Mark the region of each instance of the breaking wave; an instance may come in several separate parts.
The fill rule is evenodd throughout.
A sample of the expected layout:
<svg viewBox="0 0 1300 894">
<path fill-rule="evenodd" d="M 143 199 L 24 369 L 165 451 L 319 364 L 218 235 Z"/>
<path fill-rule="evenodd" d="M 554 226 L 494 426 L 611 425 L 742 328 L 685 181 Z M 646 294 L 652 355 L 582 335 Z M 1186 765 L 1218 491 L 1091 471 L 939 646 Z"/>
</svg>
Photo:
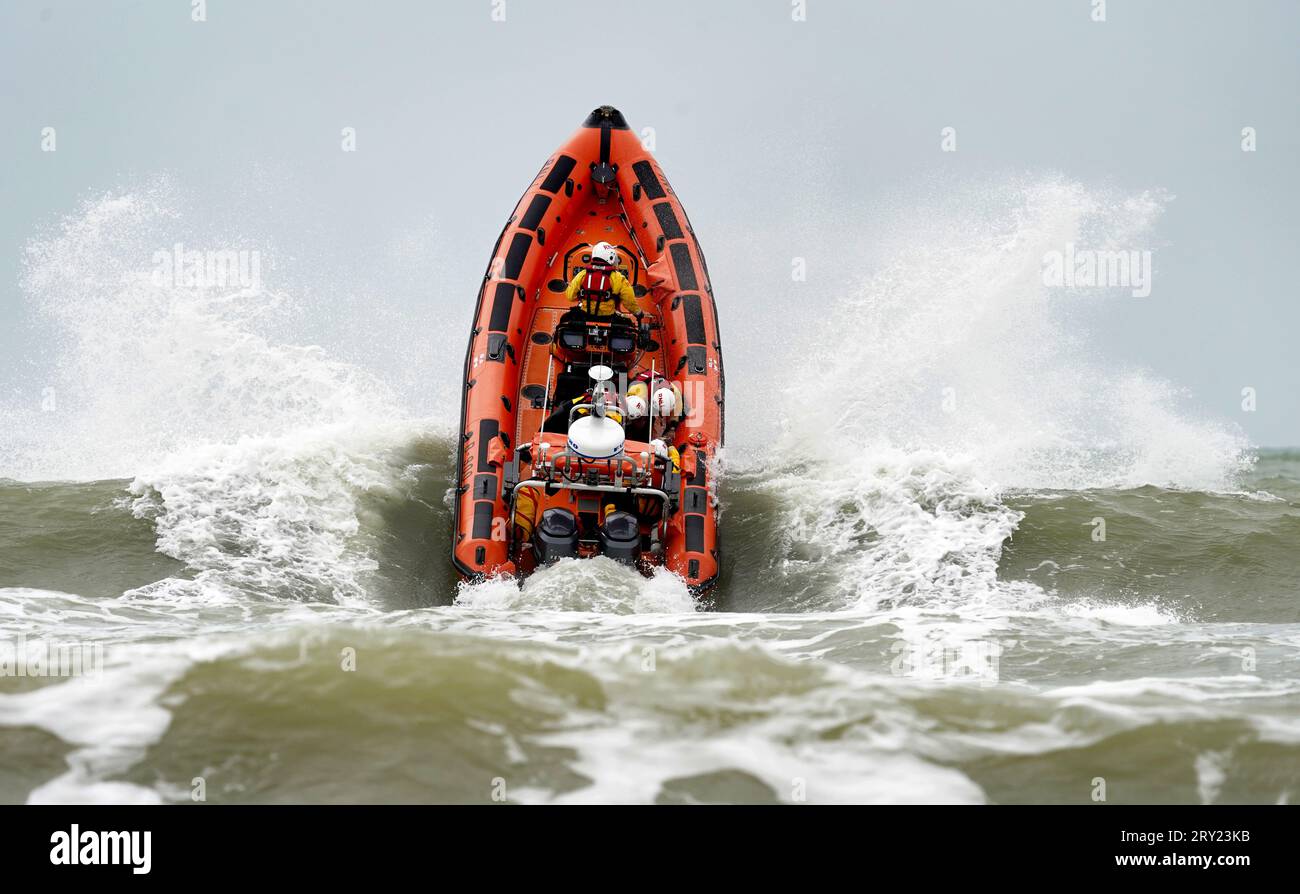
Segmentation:
<svg viewBox="0 0 1300 894">
<path fill-rule="evenodd" d="M 0 623 L 7 635 L 84 637 L 112 645 L 104 680 L 48 682 L 0 692 L 0 764 L 43 768 L 29 780 L 0 773 L 0 797 L 12 800 L 185 800 L 190 778 L 207 773 L 224 801 L 485 800 L 493 778 L 508 778 L 511 801 L 899 801 L 1070 800 L 1079 761 L 1129 784 L 1124 797 L 1281 800 L 1294 795 L 1252 762 L 1271 747 L 1293 761 L 1300 732 L 1286 708 L 1296 677 L 1291 498 L 1253 492 L 1250 452 L 1239 430 L 1200 417 L 1176 388 L 1141 370 L 1098 357 L 1089 340 L 1088 316 L 1132 299 L 1126 292 L 1071 294 L 1042 285 L 1042 255 L 1065 244 L 1148 245 L 1169 196 L 1114 194 L 1052 176 L 969 185 L 908 206 L 875 241 L 862 281 L 809 316 L 789 319 L 807 283 L 775 288 L 750 264 L 713 261 L 727 341 L 729 434 L 722 479 L 723 582 L 715 612 L 698 611 L 681 582 L 666 573 L 647 580 L 609 561 L 563 562 L 527 580 L 457 584 L 447 562 L 460 351 L 438 351 L 424 401 L 387 376 L 388 360 L 417 350 L 411 327 L 393 324 L 389 343 L 344 351 L 309 337 L 314 313 L 268 247 L 255 288 L 159 285 L 152 256 L 176 242 L 211 244 L 186 218 L 184 201 L 170 184 L 96 198 L 30 242 L 24 275 L 34 354 L 1 407 L 0 498 L 18 524 L 0 528 Z M 998 643 L 1003 687 L 898 674 L 898 646 Z M 468 323 L 473 281 L 422 311 Z M 1133 533 L 1093 548 L 1087 525 L 1097 515 Z M 280 744 L 264 766 L 241 761 L 250 737 Z M 1253 608 L 1221 596 L 1241 590 L 1240 567 L 1252 567 Z M 1267 683 L 1240 665 L 1246 648 L 1272 663 Z M 1160 756 L 1117 765 L 1116 742 Z M 1053 765 L 1025 792 L 1025 762 Z M 783 319 L 777 346 L 753 319 Z M 337 656 L 352 648 L 360 671 L 340 674 Z M 1288 472 L 1266 482 L 1276 492 L 1293 485 Z M 1213 589 L 1195 590 L 1199 568 Z"/>
</svg>

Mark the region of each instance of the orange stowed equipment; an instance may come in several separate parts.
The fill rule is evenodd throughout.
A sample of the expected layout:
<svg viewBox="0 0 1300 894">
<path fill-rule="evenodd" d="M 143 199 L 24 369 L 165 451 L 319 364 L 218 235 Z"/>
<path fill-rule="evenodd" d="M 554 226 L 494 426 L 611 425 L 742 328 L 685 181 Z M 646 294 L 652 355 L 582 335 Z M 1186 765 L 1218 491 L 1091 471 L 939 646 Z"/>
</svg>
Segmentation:
<svg viewBox="0 0 1300 894">
<path fill-rule="evenodd" d="M 459 576 L 468 580 L 505 572 L 529 574 L 545 550 L 544 537 L 565 538 L 563 555 L 632 557 L 642 571 L 665 566 L 701 595 L 717 584 L 720 552 L 711 461 L 723 444 L 724 377 L 716 306 L 704 258 L 684 209 L 657 164 L 617 110 L 602 106 L 546 161 L 517 204 L 497 242 L 479 291 L 464 367 L 452 558 Z M 545 418 L 588 391 L 588 372 L 608 366 L 616 391 L 650 371 L 676 386 L 678 415 L 663 435 L 663 447 L 645 442 L 642 428 L 627 427 L 607 453 L 592 452 L 583 436 L 624 422 L 620 413 L 572 412 L 568 430 L 542 430 Z M 569 299 L 584 292 L 590 308 Z M 633 321 L 615 312 L 637 314 Z"/>
<path fill-rule="evenodd" d="M 519 529 L 521 537 L 526 540 L 532 536 L 539 514 L 540 505 L 537 489 L 533 487 L 521 487 L 516 490 L 514 524 Z"/>
<path fill-rule="evenodd" d="M 697 454 L 694 452 L 689 452 L 681 459 L 681 470 L 683 475 L 693 479 L 697 472 Z"/>
</svg>

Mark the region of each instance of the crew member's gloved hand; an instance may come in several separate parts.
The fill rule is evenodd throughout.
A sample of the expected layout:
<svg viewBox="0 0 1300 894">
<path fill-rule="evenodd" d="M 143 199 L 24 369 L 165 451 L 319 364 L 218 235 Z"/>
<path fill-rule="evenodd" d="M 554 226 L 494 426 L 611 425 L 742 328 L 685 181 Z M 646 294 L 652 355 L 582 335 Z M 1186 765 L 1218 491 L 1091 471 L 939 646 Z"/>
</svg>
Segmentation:
<svg viewBox="0 0 1300 894">
<path fill-rule="evenodd" d="M 663 440 L 656 438 L 650 442 L 650 446 L 657 457 L 664 459 L 668 459 L 668 450 L 667 446 Z"/>
</svg>

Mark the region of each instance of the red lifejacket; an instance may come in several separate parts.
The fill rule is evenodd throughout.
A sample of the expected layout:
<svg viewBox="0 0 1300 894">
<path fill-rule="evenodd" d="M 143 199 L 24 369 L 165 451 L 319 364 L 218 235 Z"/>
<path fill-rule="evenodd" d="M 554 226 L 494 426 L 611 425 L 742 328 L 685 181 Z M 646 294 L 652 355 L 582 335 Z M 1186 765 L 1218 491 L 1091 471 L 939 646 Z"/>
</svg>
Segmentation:
<svg viewBox="0 0 1300 894">
<path fill-rule="evenodd" d="M 587 304 L 590 311 L 594 311 L 598 303 L 610 299 L 612 290 L 611 275 L 615 268 L 594 263 L 585 268 L 586 273 L 580 288 L 580 298 Z M 619 309 L 621 302 L 620 296 L 614 295 L 615 309 Z"/>
</svg>

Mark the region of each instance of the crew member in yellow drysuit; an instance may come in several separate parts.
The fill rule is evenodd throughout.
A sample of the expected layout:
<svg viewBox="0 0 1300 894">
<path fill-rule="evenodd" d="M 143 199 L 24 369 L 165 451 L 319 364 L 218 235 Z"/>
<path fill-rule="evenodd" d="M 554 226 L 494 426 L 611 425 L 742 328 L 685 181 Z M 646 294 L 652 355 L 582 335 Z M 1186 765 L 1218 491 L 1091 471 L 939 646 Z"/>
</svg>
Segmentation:
<svg viewBox="0 0 1300 894">
<path fill-rule="evenodd" d="M 591 251 L 591 266 L 578 269 L 566 289 L 566 296 L 576 309 L 586 312 L 589 316 L 608 317 L 620 312 L 634 314 L 640 311 L 633 286 L 624 274 L 617 269 L 619 258 L 617 249 L 607 242 L 599 242 Z"/>
</svg>

